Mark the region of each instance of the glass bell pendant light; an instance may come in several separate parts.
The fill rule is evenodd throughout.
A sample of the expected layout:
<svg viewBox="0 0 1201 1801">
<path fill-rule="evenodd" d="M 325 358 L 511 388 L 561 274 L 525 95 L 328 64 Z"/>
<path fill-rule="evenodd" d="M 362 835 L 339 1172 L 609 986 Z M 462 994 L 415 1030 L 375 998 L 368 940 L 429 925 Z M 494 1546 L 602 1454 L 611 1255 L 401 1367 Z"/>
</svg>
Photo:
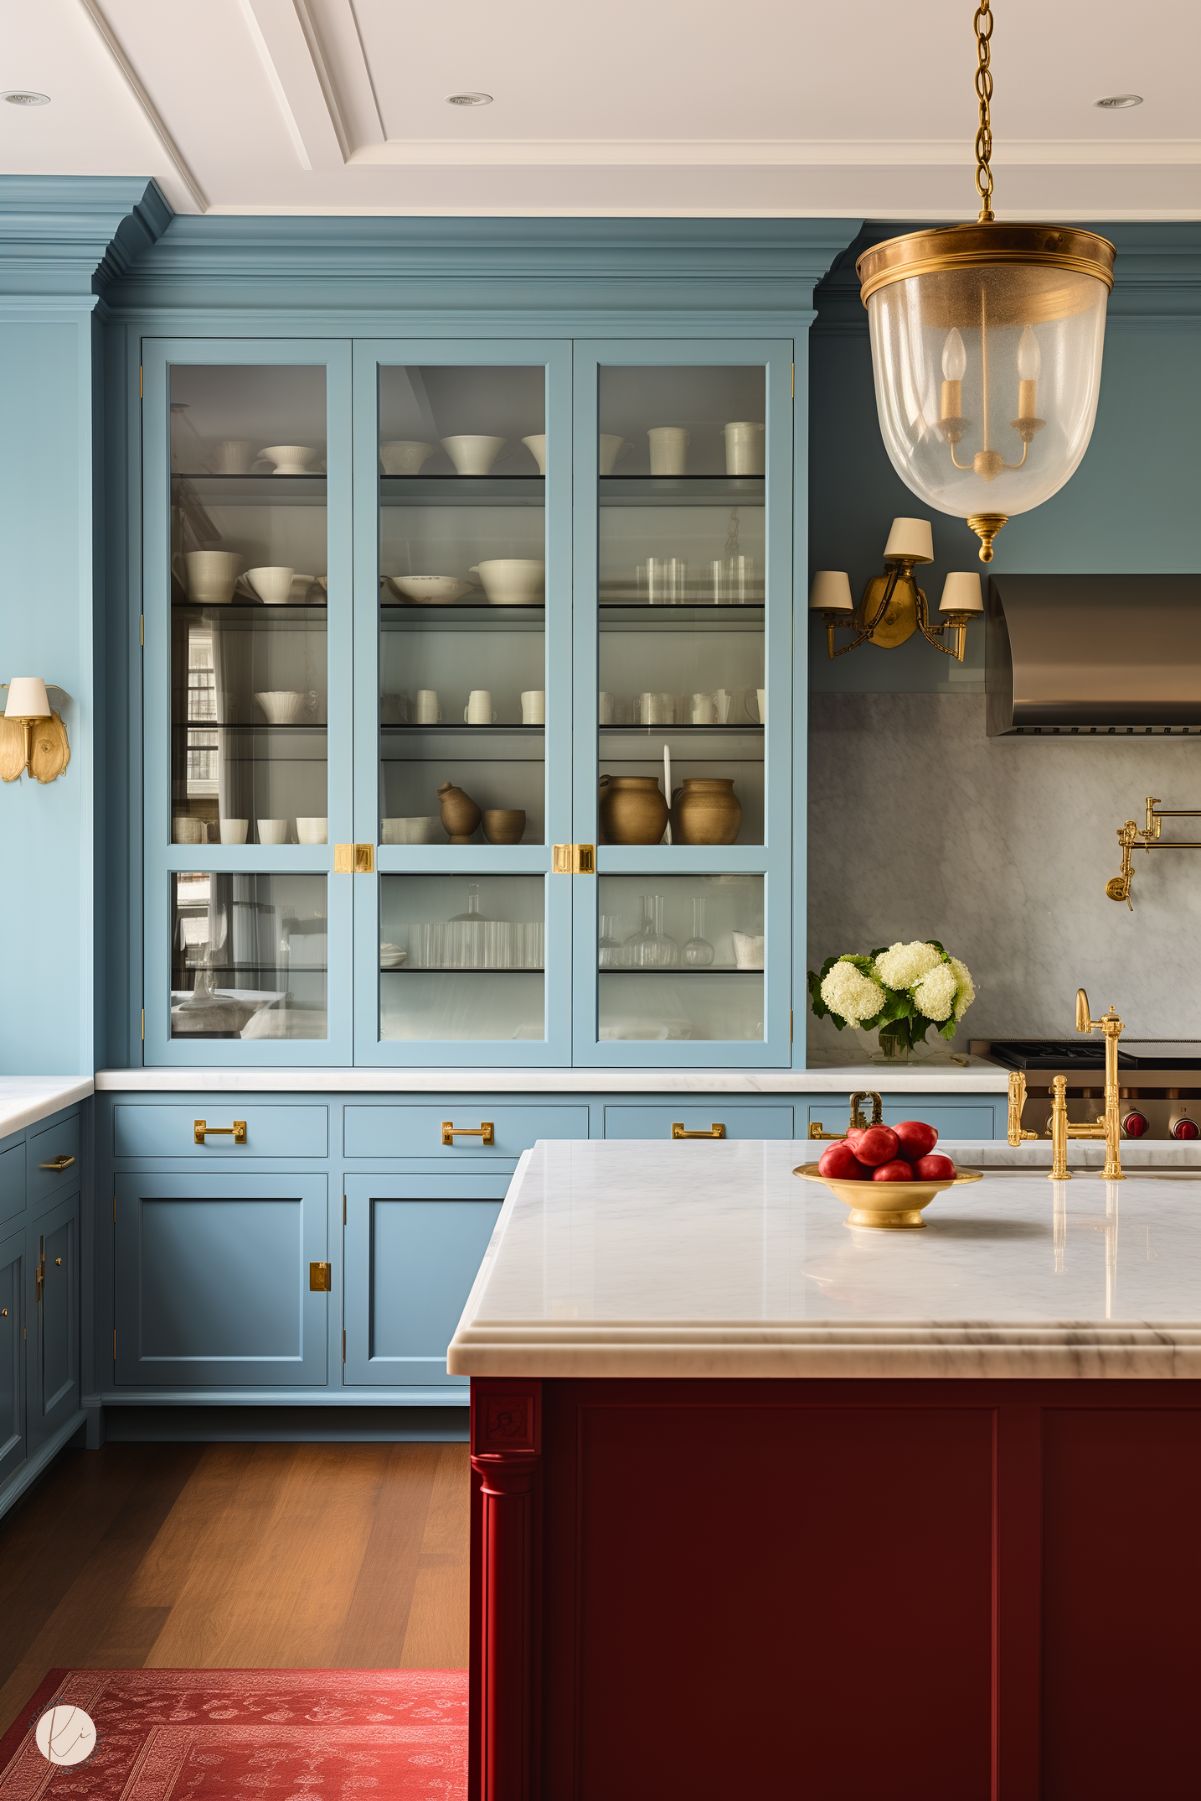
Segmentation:
<svg viewBox="0 0 1201 1801">
<path fill-rule="evenodd" d="M 1107 301 L 1113 280 L 1114 246 L 1092 231 L 1054 225 L 999 223 L 993 213 L 990 41 L 993 27 L 990 0 L 981 0 L 975 11 L 978 113 L 976 186 L 981 204 L 976 223 L 926 230 L 882 242 L 858 258 L 857 271 L 868 316 L 879 421 L 886 449 L 899 476 L 930 507 L 964 518 L 980 540 L 980 561 L 992 561 L 994 537 L 1009 518 L 1041 505 L 1064 485 L 1079 465 L 1091 437 L 1098 399 Z"/>
</svg>

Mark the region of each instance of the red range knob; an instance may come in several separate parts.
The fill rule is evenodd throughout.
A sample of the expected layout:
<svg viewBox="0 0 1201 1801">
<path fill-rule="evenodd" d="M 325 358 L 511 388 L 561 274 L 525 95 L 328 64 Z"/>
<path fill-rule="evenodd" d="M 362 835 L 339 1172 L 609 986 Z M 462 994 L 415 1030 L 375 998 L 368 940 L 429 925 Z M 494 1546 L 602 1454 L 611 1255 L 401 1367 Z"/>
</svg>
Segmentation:
<svg viewBox="0 0 1201 1801">
<path fill-rule="evenodd" d="M 1196 1121 L 1188 1117 L 1183 1117 L 1174 1121 L 1171 1126 L 1171 1136 L 1177 1140 L 1194 1140 L 1201 1136 L 1201 1128 Z"/>
<path fill-rule="evenodd" d="M 1124 1116 L 1122 1123 L 1123 1134 L 1130 1138 L 1140 1138 L 1148 1133 L 1150 1127 L 1150 1123 L 1146 1116 L 1137 1111 L 1133 1111 Z"/>
</svg>

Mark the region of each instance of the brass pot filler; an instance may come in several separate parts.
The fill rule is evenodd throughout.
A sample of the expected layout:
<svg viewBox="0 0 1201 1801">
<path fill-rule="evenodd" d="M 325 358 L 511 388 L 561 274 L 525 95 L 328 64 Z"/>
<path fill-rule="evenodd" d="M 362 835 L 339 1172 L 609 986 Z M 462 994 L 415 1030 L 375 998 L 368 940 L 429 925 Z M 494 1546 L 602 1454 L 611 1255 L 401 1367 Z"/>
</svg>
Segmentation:
<svg viewBox="0 0 1201 1801">
<path fill-rule="evenodd" d="M 1118 903 L 1124 902 L 1133 910 L 1131 891 L 1133 879 L 1133 850 L 1182 849 L 1201 850 L 1201 840 L 1162 840 L 1162 821 L 1166 818 L 1201 818 L 1201 809 L 1161 810 L 1158 797 L 1147 796 L 1146 801 L 1146 823 L 1141 829 L 1133 819 L 1125 821 L 1117 830 L 1117 838 L 1121 853 L 1121 869 L 1119 875 L 1107 881 L 1105 892 L 1107 897 Z"/>
</svg>

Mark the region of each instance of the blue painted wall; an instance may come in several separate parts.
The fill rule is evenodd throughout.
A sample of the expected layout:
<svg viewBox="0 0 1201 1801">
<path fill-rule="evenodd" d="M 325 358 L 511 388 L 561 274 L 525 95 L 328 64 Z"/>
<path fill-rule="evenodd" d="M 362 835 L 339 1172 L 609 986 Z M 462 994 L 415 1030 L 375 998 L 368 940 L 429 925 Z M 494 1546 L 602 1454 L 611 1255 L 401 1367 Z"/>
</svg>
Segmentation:
<svg viewBox="0 0 1201 1801">
<path fill-rule="evenodd" d="M 1046 505 L 1007 524 L 996 541 L 995 573 L 1175 573 L 1201 570 L 1201 225 L 1097 226 L 1118 245 L 1117 276 L 1110 304 L 1097 425 L 1083 463 L 1068 484 Z M 933 519 L 936 563 L 925 586 L 934 607 L 947 570 L 977 568 L 974 537 L 962 522 L 924 508 L 893 472 L 878 430 L 866 321 L 848 255 L 818 292 L 818 317 L 810 336 L 810 568 L 848 569 L 855 594 L 880 569 L 884 542 L 892 516 L 922 514 Z M 824 630 L 811 627 L 811 688 L 816 691 L 942 691 L 983 686 L 983 633 L 973 631 L 963 667 L 933 651 L 918 637 L 892 651 L 865 646 L 833 663 L 826 656 Z"/>
</svg>

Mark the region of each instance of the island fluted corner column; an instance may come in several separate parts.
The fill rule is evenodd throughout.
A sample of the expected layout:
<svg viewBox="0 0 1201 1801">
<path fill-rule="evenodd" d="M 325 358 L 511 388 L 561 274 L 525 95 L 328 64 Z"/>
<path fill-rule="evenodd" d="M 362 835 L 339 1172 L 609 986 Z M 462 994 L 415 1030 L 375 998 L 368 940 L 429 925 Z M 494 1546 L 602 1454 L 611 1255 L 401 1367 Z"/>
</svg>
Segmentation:
<svg viewBox="0 0 1201 1801">
<path fill-rule="evenodd" d="M 539 1554 L 537 1524 L 541 1463 L 541 1383 L 527 1380 L 473 1379 L 471 1386 L 471 1437 L 472 1497 L 470 1801 L 536 1801 L 539 1789 L 539 1762 L 536 1743 Z"/>
</svg>

